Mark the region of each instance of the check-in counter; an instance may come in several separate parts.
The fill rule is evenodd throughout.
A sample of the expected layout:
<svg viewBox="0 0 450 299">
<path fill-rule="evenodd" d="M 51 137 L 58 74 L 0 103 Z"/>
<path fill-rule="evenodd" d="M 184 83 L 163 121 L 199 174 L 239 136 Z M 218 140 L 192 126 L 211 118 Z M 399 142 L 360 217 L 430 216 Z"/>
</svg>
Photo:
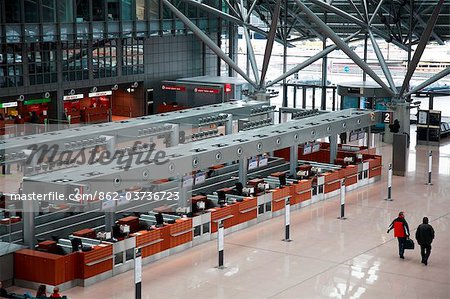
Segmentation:
<svg viewBox="0 0 450 299">
<path fill-rule="evenodd" d="M 310 179 L 306 179 L 300 180 L 295 183 L 290 184 L 290 192 L 291 196 L 290 203 L 293 208 L 297 207 L 298 206 L 305 206 L 309 204 L 310 204 L 312 196 L 312 178 Z"/>
<path fill-rule="evenodd" d="M 136 246 L 136 237 L 128 237 L 113 243 L 114 267 L 113 272 L 113 276 L 127 271 L 134 267 L 133 259 L 134 261 L 134 250 Z"/>
<path fill-rule="evenodd" d="M 337 170 L 339 171 L 333 171 L 324 173 L 323 176 L 325 181 L 324 182 L 324 193 L 325 199 L 338 195 L 340 191 L 341 182 L 341 178 L 339 177 L 343 174 L 342 170 Z"/>
<path fill-rule="evenodd" d="M 346 190 L 349 191 L 357 188 L 358 186 L 358 165 L 348 165 L 343 169 L 345 172 L 345 182 Z"/>
<path fill-rule="evenodd" d="M 161 230 L 157 229 L 153 229 L 149 231 L 146 230 L 137 232 L 131 235 L 136 238 L 136 247 L 141 249 L 142 258 L 145 259 L 145 258 L 158 253 L 161 252 L 161 244 L 163 240 Z"/>
<path fill-rule="evenodd" d="M 369 182 L 375 181 L 375 179 L 381 176 L 382 172 L 382 161 L 381 156 L 373 155 L 365 155 L 364 158 L 369 158 L 365 161 L 369 162 Z"/>
<path fill-rule="evenodd" d="M 261 222 L 272 218 L 272 199 L 273 193 L 269 192 L 270 193 L 264 193 L 257 196 L 257 205 L 258 207 L 257 222 Z"/>
<path fill-rule="evenodd" d="M 289 186 L 284 186 L 282 187 L 271 190 L 272 196 L 272 216 L 276 216 L 280 215 L 284 213 L 285 204 L 287 199 L 291 197 Z"/>
<path fill-rule="evenodd" d="M 81 271 L 76 271 L 73 265 L 79 264 L 79 253 L 74 253 L 67 255 L 60 255 L 28 249 L 22 249 L 14 253 L 14 262 L 15 284 L 19 286 L 34 288 L 35 285 L 43 284 L 55 286 L 61 284 L 81 277 Z M 78 266 L 76 269 L 80 269 Z"/>
<path fill-rule="evenodd" d="M 191 247 L 193 245 L 191 243 L 193 239 L 193 224 L 191 218 L 181 218 L 176 220 L 174 224 L 168 224 L 170 236 L 170 246 L 171 254 L 182 250 L 187 247 Z M 182 248 L 178 248 L 181 246 Z"/>
<path fill-rule="evenodd" d="M 83 281 L 82 286 L 90 285 L 107 278 L 112 277 L 113 263 L 113 246 L 110 244 L 100 244 L 91 248 L 93 250 L 86 252 L 78 252 L 80 258 L 79 263 L 81 264 L 81 268 L 80 277 Z M 75 265 L 76 267 L 80 265 Z"/>
<path fill-rule="evenodd" d="M 59 286 L 62 290 L 77 286 L 87 286 L 112 276 L 113 262 L 113 248 L 111 244 L 100 244 L 91 248 L 92 250 L 85 252 L 77 252 L 61 255 L 27 249 L 23 249 L 15 252 L 14 257 L 15 284 L 19 286 L 36 289 L 38 285 L 43 284 L 54 286 Z"/>
<path fill-rule="evenodd" d="M 238 212 L 237 223 L 238 225 L 247 224 L 246 226 L 256 224 L 257 212 L 258 208 L 257 203 L 257 198 L 253 197 L 245 197 L 242 201 L 237 203 L 238 207 Z"/>
<path fill-rule="evenodd" d="M 323 175 L 318 175 L 312 179 L 312 194 L 311 203 L 315 203 L 319 201 L 324 200 L 325 179 L 325 178 Z"/>
<path fill-rule="evenodd" d="M 193 235 L 193 244 L 194 246 L 208 241 L 211 240 L 211 213 L 205 212 L 198 214 L 192 218 L 193 228 L 194 228 Z"/>
<path fill-rule="evenodd" d="M 213 208 L 208 210 L 211 214 L 211 233 L 217 233 L 218 229 L 218 223 L 222 221 L 223 221 L 225 232 L 226 233 L 228 228 L 229 228 L 233 227 L 234 221 L 233 209 L 231 205 L 226 205 L 228 206 Z"/>
</svg>

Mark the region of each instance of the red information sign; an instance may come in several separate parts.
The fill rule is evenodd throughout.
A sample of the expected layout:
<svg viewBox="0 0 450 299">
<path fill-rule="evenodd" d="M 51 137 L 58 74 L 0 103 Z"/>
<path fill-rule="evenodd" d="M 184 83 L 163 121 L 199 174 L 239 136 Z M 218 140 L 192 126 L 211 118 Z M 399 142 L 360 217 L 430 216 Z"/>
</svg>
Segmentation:
<svg viewBox="0 0 450 299">
<path fill-rule="evenodd" d="M 179 91 L 184 92 L 186 89 L 186 87 L 182 86 L 174 86 L 162 85 L 162 90 Z"/>
<path fill-rule="evenodd" d="M 199 93 L 204 93 L 217 94 L 221 91 L 219 89 L 207 88 L 196 88 L 195 87 L 194 92 Z"/>
</svg>

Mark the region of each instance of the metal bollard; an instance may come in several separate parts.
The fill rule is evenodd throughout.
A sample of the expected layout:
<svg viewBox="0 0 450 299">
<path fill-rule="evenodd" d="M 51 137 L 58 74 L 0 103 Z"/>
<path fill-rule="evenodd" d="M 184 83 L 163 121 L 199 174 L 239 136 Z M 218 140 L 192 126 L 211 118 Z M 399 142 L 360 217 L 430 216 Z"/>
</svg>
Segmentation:
<svg viewBox="0 0 450 299">
<path fill-rule="evenodd" d="M 428 183 L 427 181 L 426 185 L 433 185 L 431 181 L 432 171 L 432 152 L 430 149 L 429 153 L 428 166 Z"/>
<path fill-rule="evenodd" d="M 345 216 L 345 179 L 343 179 L 341 180 L 340 195 L 340 217 L 337 218 L 343 220 L 347 219 Z"/>
<path fill-rule="evenodd" d="M 293 241 L 290 238 L 290 198 L 288 198 L 286 199 L 285 208 L 285 238 L 281 241 L 289 242 Z"/>
<path fill-rule="evenodd" d="M 392 177 L 393 173 L 392 169 L 392 165 L 390 162 L 388 172 L 388 195 L 386 200 L 389 201 L 393 201 L 392 197 L 391 199 L 392 191 Z"/>
<path fill-rule="evenodd" d="M 142 297 L 142 252 L 140 248 L 136 248 L 138 249 L 135 249 L 135 267 L 134 271 L 135 281 L 135 299 L 141 299 Z"/>
<path fill-rule="evenodd" d="M 223 269 L 224 267 L 224 226 L 223 221 L 220 221 L 218 224 L 218 267 L 216 268 Z"/>
</svg>

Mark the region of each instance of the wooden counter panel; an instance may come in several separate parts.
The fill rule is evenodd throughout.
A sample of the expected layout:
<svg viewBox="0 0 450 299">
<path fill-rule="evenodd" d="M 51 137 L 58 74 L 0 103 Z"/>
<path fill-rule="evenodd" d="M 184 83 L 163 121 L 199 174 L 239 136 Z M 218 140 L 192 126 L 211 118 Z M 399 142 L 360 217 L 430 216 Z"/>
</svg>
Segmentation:
<svg viewBox="0 0 450 299">
<path fill-rule="evenodd" d="M 237 206 L 236 224 L 244 223 L 251 220 L 256 218 L 257 216 L 257 198 L 244 198 L 244 200 L 243 201 L 238 203 Z"/>
<path fill-rule="evenodd" d="M 113 252 L 113 245 L 108 245 L 104 247 L 94 247 L 94 249 L 88 252 L 80 252 L 82 265 L 81 276 L 80 278 L 84 279 L 92 277 L 108 271 L 113 269 L 113 257 L 112 259 Z"/>
<path fill-rule="evenodd" d="M 346 177 L 345 181 L 345 185 L 348 186 L 352 185 L 356 183 L 357 183 L 357 175 L 354 175 Z"/>
<path fill-rule="evenodd" d="M 327 193 L 335 191 L 340 189 L 341 182 L 338 180 L 333 182 L 327 183 L 325 183 L 324 188 L 324 193 Z"/>
<path fill-rule="evenodd" d="M 378 167 L 370 168 L 369 171 L 369 178 L 372 178 L 377 176 L 381 176 L 382 174 L 382 167 L 380 166 L 376 166 Z"/>
<path fill-rule="evenodd" d="M 233 226 L 233 220 L 230 219 L 234 218 L 229 216 L 234 216 L 233 211 L 231 206 L 224 206 L 226 207 L 218 208 L 214 208 L 214 209 L 211 213 L 211 232 L 213 233 L 217 232 L 218 228 L 218 224 L 217 222 L 218 220 L 226 218 L 224 221 L 224 227 L 227 228 Z"/>
<path fill-rule="evenodd" d="M 178 219 L 175 224 L 171 224 L 170 227 L 170 247 L 172 248 L 185 243 L 189 242 L 193 240 L 192 220 L 191 218 L 188 218 L 184 219 Z"/>
<path fill-rule="evenodd" d="M 28 281 L 51 285 L 55 285 L 63 283 L 66 277 L 65 258 L 66 256 L 59 255 L 43 252 L 27 249 L 23 249 L 14 253 L 14 264 L 15 278 Z M 66 276 L 71 277 L 75 275 L 70 274 Z"/>
<path fill-rule="evenodd" d="M 142 231 L 135 235 L 136 239 L 136 245 L 137 247 L 141 247 L 141 246 L 152 242 L 162 238 L 161 231 L 157 229 L 149 231 Z"/>
<path fill-rule="evenodd" d="M 328 183 L 335 181 L 339 179 L 339 173 L 336 171 L 332 171 L 334 172 L 328 172 L 323 174 L 325 184 L 325 186 L 327 182 Z"/>
<path fill-rule="evenodd" d="M 153 229 L 155 230 L 147 231 L 141 231 L 136 234 L 135 233 L 136 241 L 136 245 L 137 247 L 141 247 L 142 253 L 142 257 L 147 257 L 154 254 L 161 252 L 161 245 L 163 241 L 162 232 L 158 229 Z"/>
<path fill-rule="evenodd" d="M 272 191 L 272 199 L 275 200 L 276 200 L 287 197 L 290 195 L 290 187 L 288 186 L 286 186 L 282 188 L 277 188 L 273 190 Z"/>
<path fill-rule="evenodd" d="M 288 195 L 279 197 L 277 196 L 279 198 L 272 198 L 272 212 L 273 212 L 284 209 L 285 205 L 286 197 L 289 196 L 289 192 Z M 279 192 L 279 193 L 275 191 L 277 194 L 286 194 L 285 190 L 289 191 L 289 188 L 285 187 L 284 189 L 277 189 L 284 192 Z"/>
</svg>

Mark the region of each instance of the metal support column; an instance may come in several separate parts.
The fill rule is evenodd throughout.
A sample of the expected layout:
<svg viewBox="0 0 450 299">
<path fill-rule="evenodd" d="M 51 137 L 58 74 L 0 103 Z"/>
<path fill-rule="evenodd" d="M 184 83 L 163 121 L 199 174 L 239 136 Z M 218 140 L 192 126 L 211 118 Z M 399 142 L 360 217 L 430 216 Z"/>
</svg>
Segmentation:
<svg viewBox="0 0 450 299">
<path fill-rule="evenodd" d="M 114 201 L 114 206 L 111 208 L 105 211 L 105 231 L 108 232 L 112 232 L 113 228 L 113 227 L 115 224 L 115 213 L 116 209 L 115 206 L 116 205 L 116 201 Z"/>
<path fill-rule="evenodd" d="M 167 0 L 162 0 L 165 5 L 196 35 L 203 42 L 217 55 L 229 65 L 233 69 L 238 73 L 248 82 L 256 88 L 260 88 L 254 81 L 250 79 L 242 69 L 229 57 L 216 45 L 214 41 L 213 41 L 199 28 L 181 12 Z"/>
<path fill-rule="evenodd" d="M 297 168 L 298 164 L 298 146 L 299 145 L 295 144 L 290 147 L 290 175 L 296 177 Z"/>
<path fill-rule="evenodd" d="M 240 182 L 245 186 L 247 183 L 247 177 L 248 161 L 247 157 L 241 157 L 239 161 L 239 182 Z"/>
<path fill-rule="evenodd" d="M 225 126 L 225 135 L 229 135 L 233 133 L 233 116 L 232 114 L 228 114 L 228 115 Z"/>
<path fill-rule="evenodd" d="M 335 32 L 326 24 L 300 0 L 295 0 L 295 2 L 311 21 L 315 23 L 320 28 L 324 35 L 331 39 L 340 49 L 364 71 L 376 82 L 385 90 L 391 95 L 394 95 L 390 89 L 372 69 L 367 63 L 362 60 Z"/>
<path fill-rule="evenodd" d="M 172 132 L 170 134 L 170 145 L 171 147 L 176 146 L 179 144 L 179 137 L 180 139 L 179 130 L 179 126 L 178 124 L 174 124 L 173 126 L 172 124 Z"/>
<path fill-rule="evenodd" d="M 366 32 L 364 40 L 364 48 L 363 59 L 366 64 L 367 61 L 368 44 L 368 36 Z M 367 75 L 365 71 L 363 69 L 363 81 L 365 82 L 367 79 Z"/>
<path fill-rule="evenodd" d="M 338 145 L 337 140 L 337 135 L 331 135 L 330 137 L 329 135 L 330 147 L 330 164 L 334 164 L 334 162 L 337 157 L 337 149 Z"/>
<path fill-rule="evenodd" d="M 306 86 L 303 86 L 302 89 L 302 108 L 305 109 L 306 107 Z"/>
<path fill-rule="evenodd" d="M 409 64 L 407 72 L 400 91 L 401 96 L 407 88 L 411 78 L 412 77 L 421 58 L 426 46 L 433 31 L 435 25 L 439 16 L 444 0 L 438 0 L 434 7 L 433 13 L 432 14 L 428 21 L 428 23 L 420 38 L 419 42 L 413 56 L 410 64 Z"/>
<path fill-rule="evenodd" d="M 26 200 L 24 201 L 23 202 L 23 232 L 24 244 L 30 248 L 30 249 L 34 249 L 35 245 L 36 245 L 35 234 L 35 214 L 38 209 L 38 206 L 37 201 L 31 200 Z"/>
</svg>

